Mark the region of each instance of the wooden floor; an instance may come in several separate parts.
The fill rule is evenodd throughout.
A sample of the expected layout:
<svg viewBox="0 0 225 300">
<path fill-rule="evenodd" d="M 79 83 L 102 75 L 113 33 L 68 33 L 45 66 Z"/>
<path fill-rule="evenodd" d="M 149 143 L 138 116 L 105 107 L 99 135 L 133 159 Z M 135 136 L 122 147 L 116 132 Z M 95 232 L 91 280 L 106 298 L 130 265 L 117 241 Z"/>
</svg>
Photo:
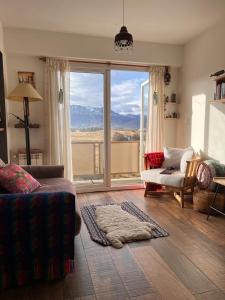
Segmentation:
<svg viewBox="0 0 225 300">
<path fill-rule="evenodd" d="M 190 204 L 183 209 L 179 207 L 176 201 L 169 197 L 161 198 L 144 198 L 142 190 L 130 191 L 84 194 L 78 196 L 79 205 L 95 203 L 121 202 L 125 200 L 131 200 L 144 211 L 150 214 L 162 226 L 169 231 L 170 236 L 141 242 L 132 243 L 119 250 L 108 247 L 103 247 L 91 241 L 85 225 L 83 224 L 81 233 L 76 239 L 75 243 L 76 253 L 76 273 L 68 276 L 65 280 L 44 284 L 37 284 L 31 287 L 9 290 L 0 294 L 0 299 L 21 300 L 61 300 L 84 299 L 88 300 L 95 299 L 131 299 L 142 300 L 165 299 L 171 300 L 182 299 L 220 300 L 225 299 L 225 219 L 221 217 L 211 217 L 208 222 L 205 215 L 193 211 Z"/>
</svg>

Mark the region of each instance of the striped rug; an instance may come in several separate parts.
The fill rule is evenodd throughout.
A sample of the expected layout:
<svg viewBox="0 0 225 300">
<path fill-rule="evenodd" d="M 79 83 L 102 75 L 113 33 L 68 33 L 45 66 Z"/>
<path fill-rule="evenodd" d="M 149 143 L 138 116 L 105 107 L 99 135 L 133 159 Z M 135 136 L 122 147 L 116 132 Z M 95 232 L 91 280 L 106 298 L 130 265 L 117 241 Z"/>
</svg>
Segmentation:
<svg viewBox="0 0 225 300">
<path fill-rule="evenodd" d="M 106 237 L 106 234 L 100 229 L 99 228 L 95 220 L 95 210 L 98 205 L 90 205 L 86 206 L 81 207 L 81 213 L 90 235 L 91 239 L 96 242 L 102 245 L 106 246 L 110 246 L 111 244 Z M 126 201 L 121 203 L 121 208 L 132 215 L 136 217 L 141 221 L 143 221 L 151 223 L 155 228 L 153 231 L 153 237 L 156 238 L 161 237 L 165 237 L 169 235 L 169 233 L 164 229 L 155 221 L 148 215 L 138 208 L 134 203 L 129 201 Z M 111 205 L 118 205 L 116 204 L 108 204 Z"/>
</svg>

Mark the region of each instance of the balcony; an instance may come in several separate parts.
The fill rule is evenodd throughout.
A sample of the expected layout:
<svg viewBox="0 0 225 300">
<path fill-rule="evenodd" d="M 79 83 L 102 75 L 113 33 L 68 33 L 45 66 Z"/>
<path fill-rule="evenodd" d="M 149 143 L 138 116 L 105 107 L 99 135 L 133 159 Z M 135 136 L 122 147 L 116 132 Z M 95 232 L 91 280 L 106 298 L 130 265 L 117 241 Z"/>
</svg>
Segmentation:
<svg viewBox="0 0 225 300">
<path fill-rule="evenodd" d="M 72 141 L 72 155 L 73 177 L 75 182 L 81 183 L 85 183 L 90 182 L 94 184 L 98 183 L 102 181 L 104 176 L 104 146 L 103 142 L 97 141 Z M 135 183 L 140 182 L 140 145 L 139 141 L 111 141 L 111 177 L 112 181 L 116 184 L 118 182 Z"/>
</svg>

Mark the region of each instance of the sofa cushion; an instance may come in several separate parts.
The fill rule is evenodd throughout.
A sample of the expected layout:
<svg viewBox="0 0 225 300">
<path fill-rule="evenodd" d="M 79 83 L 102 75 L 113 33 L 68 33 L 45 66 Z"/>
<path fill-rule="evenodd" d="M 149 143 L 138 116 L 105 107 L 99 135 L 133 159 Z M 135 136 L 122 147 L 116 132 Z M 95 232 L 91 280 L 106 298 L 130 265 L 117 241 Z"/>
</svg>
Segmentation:
<svg viewBox="0 0 225 300">
<path fill-rule="evenodd" d="M 2 168 L 0 168 L 0 183 L 1 187 L 2 187 L 11 193 L 28 193 L 32 192 L 38 188 L 39 186 L 40 188 L 40 183 L 22 168 L 19 166 L 15 164 L 9 164 Z"/>
<path fill-rule="evenodd" d="M 172 174 L 169 175 L 165 174 L 159 174 L 166 169 L 160 168 L 158 169 L 154 169 L 146 170 L 141 172 L 141 179 L 146 182 L 150 182 L 165 185 L 175 187 L 182 187 L 183 185 L 185 174 L 180 172 L 181 171 L 176 171 Z"/>
<path fill-rule="evenodd" d="M 59 178 L 45 178 L 39 179 L 39 181 L 41 185 L 36 191 L 37 192 L 61 192 L 63 191 L 71 193 L 75 195 L 75 188 L 73 184 L 68 180 L 67 179 L 58 177 Z"/>
</svg>

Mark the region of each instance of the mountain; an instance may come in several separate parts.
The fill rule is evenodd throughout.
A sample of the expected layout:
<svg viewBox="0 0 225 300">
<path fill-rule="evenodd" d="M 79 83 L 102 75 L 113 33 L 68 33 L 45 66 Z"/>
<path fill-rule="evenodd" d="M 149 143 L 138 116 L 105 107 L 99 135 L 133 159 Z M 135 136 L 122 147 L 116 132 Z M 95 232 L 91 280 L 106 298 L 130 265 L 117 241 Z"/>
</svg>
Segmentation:
<svg viewBox="0 0 225 300">
<path fill-rule="evenodd" d="M 103 128 L 103 108 L 94 107 L 77 105 L 71 105 L 70 107 L 71 121 L 71 128 L 77 129 L 92 128 Z M 136 115 L 132 115 L 130 114 L 124 115 L 111 111 L 112 127 L 114 129 L 121 129 L 119 128 L 128 129 L 139 129 L 140 127 L 140 116 Z"/>
</svg>

